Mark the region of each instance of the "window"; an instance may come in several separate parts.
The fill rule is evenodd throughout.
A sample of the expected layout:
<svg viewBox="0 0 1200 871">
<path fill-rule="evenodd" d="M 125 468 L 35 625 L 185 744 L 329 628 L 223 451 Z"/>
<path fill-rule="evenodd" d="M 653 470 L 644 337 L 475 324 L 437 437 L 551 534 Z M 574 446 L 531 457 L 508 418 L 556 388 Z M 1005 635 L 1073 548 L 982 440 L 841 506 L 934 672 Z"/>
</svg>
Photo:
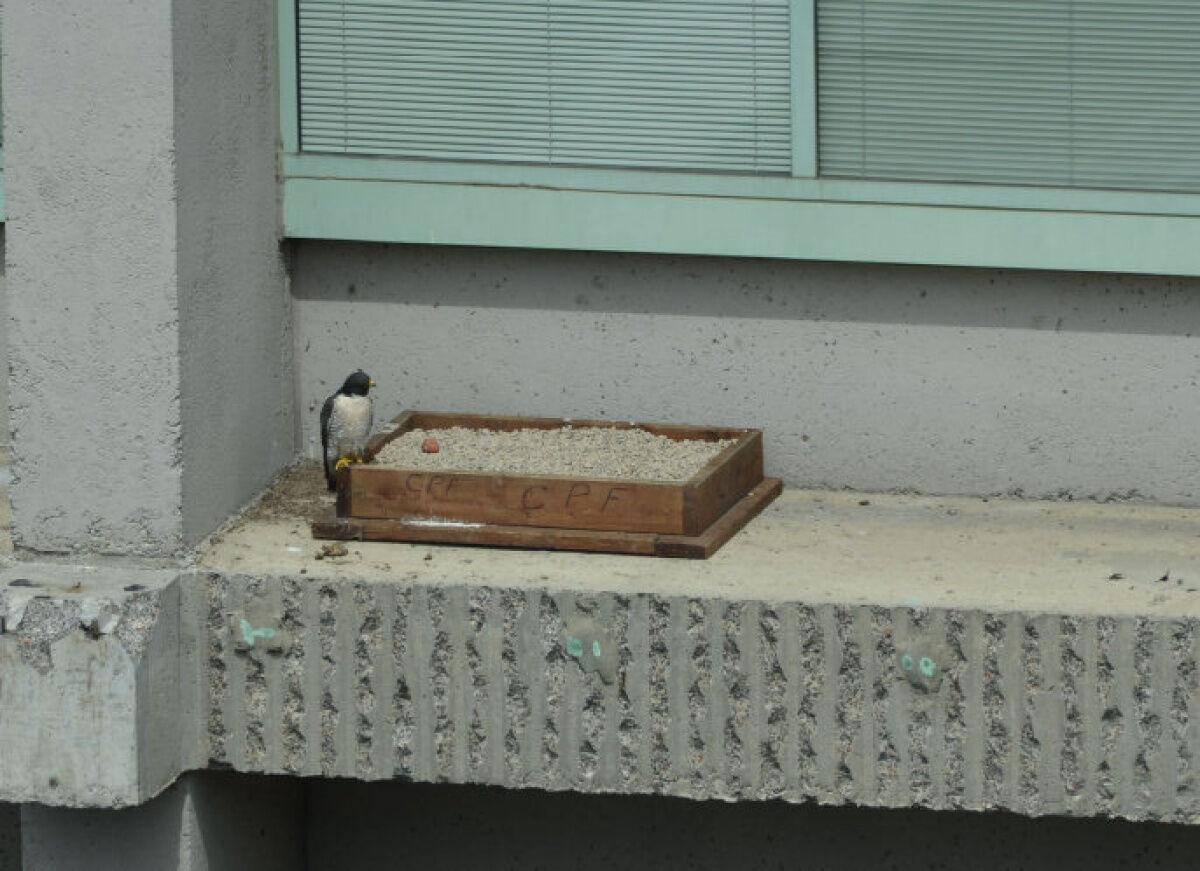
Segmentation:
<svg viewBox="0 0 1200 871">
<path fill-rule="evenodd" d="M 822 174 L 843 177 L 1200 192 L 1200 5 L 1193 0 L 1041 0 L 1034 2 L 915 2 L 911 0 L 820 0 L 819 9 L 820 145 Z"/>
<path fill-rule="evenodd" d="M 284 229 L 295 237 L 1139 272 L 1200 276 L 1200 5 L 1193 0 L 369 0 L 279 0 Z"/>
<path fill-rule="evenodd" d="M 302 149 L 317 152 L 548 164 L 787 173 L 791 169 L 788 6 L 786 0 L 403 0 L 366 2 L 299 0 L 300 130 Z"/>
</svg>

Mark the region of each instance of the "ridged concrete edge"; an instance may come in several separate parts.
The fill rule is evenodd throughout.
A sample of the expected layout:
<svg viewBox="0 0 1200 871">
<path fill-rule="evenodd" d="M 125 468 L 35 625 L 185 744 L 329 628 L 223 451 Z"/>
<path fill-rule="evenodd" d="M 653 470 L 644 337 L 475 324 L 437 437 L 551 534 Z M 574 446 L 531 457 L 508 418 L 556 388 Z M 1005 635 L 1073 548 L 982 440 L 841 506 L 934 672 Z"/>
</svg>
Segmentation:
<svg viewBox="0 0 1200 871">
<path fill-rule="evenodd" d="M 852 606 L 502 588 L 359 582 L 205 573 L 199 576 L 206 631 L 202 666 L 209 705 L 203 739 L 210 764 L 264 773 L 485 784 L 588 792 L 653 793 L 702 798 L 984 810 L 1189 822 L 1200 819 L 1195 763 L 1199 746 L 1198 620 Z M 599 624 L 616 651 L 617 678 L 609 684 L 567 650 L 568 626 Z M 249 612 L 277 615 L 278 645 L 274 652 L 240 644 L 230 622 Z M 908 651 L 931 660 L 938 680 L 913 679 Z"/>
</svg>

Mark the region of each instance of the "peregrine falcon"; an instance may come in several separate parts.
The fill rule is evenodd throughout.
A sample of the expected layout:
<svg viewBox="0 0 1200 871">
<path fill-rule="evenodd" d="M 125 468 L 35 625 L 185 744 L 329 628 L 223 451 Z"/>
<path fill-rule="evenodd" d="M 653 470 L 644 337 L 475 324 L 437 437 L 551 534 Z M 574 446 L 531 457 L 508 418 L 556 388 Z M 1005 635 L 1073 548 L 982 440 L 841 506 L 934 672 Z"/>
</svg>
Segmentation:
<svg viewBox="0 0 1200 871">
<path fill-rule="evenodd" d="M 373 403 L 369 395 L 370 388 L 375 386 L 375 382 L 360 369 L 347 377 L 339 390 L 326 400 L 320 413 L 320 423 L 325 477 L 330 490 L 336 489 L 336 471 L 341 465 L 361 460 L 361 453 L 373 424 Z"/>
</svg>

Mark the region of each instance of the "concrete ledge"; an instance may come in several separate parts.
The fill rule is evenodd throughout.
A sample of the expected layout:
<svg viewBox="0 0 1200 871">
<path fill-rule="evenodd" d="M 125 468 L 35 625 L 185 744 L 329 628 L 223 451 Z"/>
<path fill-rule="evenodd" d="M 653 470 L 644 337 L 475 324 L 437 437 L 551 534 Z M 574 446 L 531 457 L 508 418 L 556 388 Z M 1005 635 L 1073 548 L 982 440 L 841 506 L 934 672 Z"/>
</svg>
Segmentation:
<svg viewBox="0 0 1200 871">
<path fill-rule="evenodd" d="M 59 565 L 17 564 L 0 573 L 0 800 L 70 806 L 117 807 L 141 803 L 169 785 L 187 766 L 186 742 L 194 743 L 195 729 L 187 723 L 195 708 L 187 696 L 194 691 L 195 678 L 185 673 L 188 645 L 181 632 L 181 591 L 177 571 L 84 568 Z"/>
<path fill-rule="evenodd" d="M 0 574 L 0 800 L 112 808 L 146 801 L 186 770 L 211 766 L 290 775 L 461 782 L 548 789 L 895 807 L 915 806 L 1195 822 L 1200 819 L 1200 555 L 1200 514 L 1181 509 L 792 492 L 787 494 L 715 557 L 707 562 L 352 542 L 344 555 L 322 558 L 305 525 L 323 497 L 316 470 L 305 467 L 286 477 L 255 509 L 213 541 L 192 569 L 180 572 L 17 565 Z"/>
<path fill-rule="evenodd" d="M 1200 640 L 1200 514 L 1178 509 L 793 492 L 785 496 L 715 558 L 702 564 L 640 558 L 534 553 L 358 543 L 342 559 L 315 561 L 316 545 L 281 496 L 228 532 L 201 560 L 206 596 L 207 753 L 211 761 L 246 771 L 498 784 L 549 789 L 966 809 L 1004 808 L 1024 814 L 1093 815 L 1190 822 L 1200 819 L 1195 763 L 1200 746 L 1197 645 Z"/>
</svg>

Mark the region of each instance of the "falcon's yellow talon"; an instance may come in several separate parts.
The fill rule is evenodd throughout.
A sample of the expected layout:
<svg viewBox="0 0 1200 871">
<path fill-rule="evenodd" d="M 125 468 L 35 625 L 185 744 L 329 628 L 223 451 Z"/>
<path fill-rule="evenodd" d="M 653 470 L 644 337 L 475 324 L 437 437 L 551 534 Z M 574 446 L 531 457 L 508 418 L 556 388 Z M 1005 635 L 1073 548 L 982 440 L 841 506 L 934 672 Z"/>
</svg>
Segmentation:
<svg viewBox="0 0 1200 871">
<path fill-rule="evenodd" d="M 339 471 L 343 468 L 350 466 L 353 462 L 353 461 L 350 457 L 340 457 L 335 464 L 335 471 Z"/>
</svg>

